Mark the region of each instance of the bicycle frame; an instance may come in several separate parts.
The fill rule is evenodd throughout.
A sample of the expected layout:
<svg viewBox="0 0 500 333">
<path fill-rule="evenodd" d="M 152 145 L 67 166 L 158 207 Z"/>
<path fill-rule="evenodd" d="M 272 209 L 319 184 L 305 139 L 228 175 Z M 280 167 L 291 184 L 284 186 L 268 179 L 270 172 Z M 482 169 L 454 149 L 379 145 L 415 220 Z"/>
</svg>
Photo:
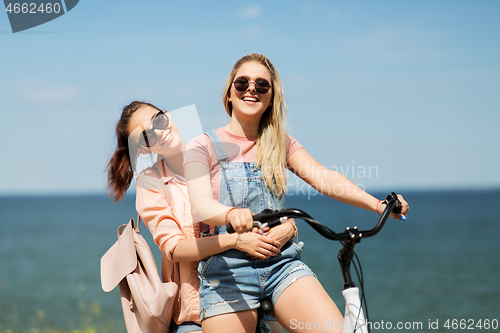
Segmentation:
<svg viewBox="0 0 500 333">
<path fill-rule="evenodd" d="M 354 332 L 367 333 L 369 332 L 367 324 L 362 307 L 358 287 L 350 287 L 343 290 L 342 293 L 344 298 L 346 302 L 345 310 L 344 314 L 343 333 L 350 333 Z"/>
</svg>

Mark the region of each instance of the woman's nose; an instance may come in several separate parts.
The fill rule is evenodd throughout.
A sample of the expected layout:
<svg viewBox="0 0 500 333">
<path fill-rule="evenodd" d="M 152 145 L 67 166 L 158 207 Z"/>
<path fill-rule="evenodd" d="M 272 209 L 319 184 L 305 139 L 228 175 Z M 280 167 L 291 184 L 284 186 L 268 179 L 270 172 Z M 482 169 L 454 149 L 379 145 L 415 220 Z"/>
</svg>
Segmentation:
<svg viewBox="0 0 500 333">
<path fill-rule="evenodd" d="M 164 129 L 156 129 L 155 127 L 154 132 L 157 137 L 161 137 L 162 133 L 163 135 Z"/>
<path fill-rule="evenodd" d="M 163 136 L 163 134 L 164 130 L 160 129 L 154 129 L 154 133 L 156 137 L 156 142 L 158 142 L 162 140 Z"/>
<path fill-rule="evenodd" d="M 253 91 L 255 91 L 256 87 L 256 83 L 252 81 L 251 81 L 248 83 L 249 87 L 248 85 L 248 90 Z M 251 86 L 253 83 L 253 89 L 251 88 L 252 86 Z"/>
</svg>

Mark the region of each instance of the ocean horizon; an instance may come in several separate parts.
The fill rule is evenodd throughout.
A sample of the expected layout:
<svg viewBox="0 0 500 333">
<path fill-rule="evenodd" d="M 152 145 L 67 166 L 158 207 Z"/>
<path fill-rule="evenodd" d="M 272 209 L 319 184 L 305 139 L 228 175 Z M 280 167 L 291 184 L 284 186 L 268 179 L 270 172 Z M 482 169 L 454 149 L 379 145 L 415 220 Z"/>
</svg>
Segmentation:
<svg viewBox="0 0 500 333">
<path fill-rule="evenodd" d="M 390 220 L 379 234 L 356 245 L 356 251 L 363 269 L 364 285 L 373 332 L 388 330 L 381 323 L 394 325 L 412 323 L 412 328 L 404 330 L 418 332 L 431 330 L 441 332 L 459 331 L 450 325 L 460 321 L 475 325 L 479 322 L 500 320 L 500 291 L 496 277 L 500 271 L 500 244 L 496 237 L 500 230 L 500 213 L 494 209 L 500 201 L 500 189 L 447 190 L 426 190 L 400 191 L 411 206 L 407 221 Z M 99 332 L 125 332 L 118 289 L 106 294 L 100 286 L 100 258 L 116 241 L 116 229 L 136 216 L 134 194 L 130 194 L 117 204 L 102 194 L 0 195 L 0 207 L 2 226 L 0 238 L 0 332 L 30 330 L 34 328 L 48 328 L 64 330 L 92 327 Z M 340 244 L 324 239 L 302 221 L 298 221 L 298 239 L 306 244 L 301 258 L 312 268 L 327 291 L 343 313 L 342 280 L 336 257 Z M 371 228 L 378 218 L 376 214 L 345 205 L 320 195 L 288 195 L 285 206 L 302 209 L 338 233 L 348 227 Z M 147 228 L 141 225 L 141 233 L 148 241 L 158 261 L 160 253 Z M 376 191 L 375 195 L 382 199 L 387 193 Z M 489 331 L 482 328 L 474 327 L 476 331 Z"/>
</svg>

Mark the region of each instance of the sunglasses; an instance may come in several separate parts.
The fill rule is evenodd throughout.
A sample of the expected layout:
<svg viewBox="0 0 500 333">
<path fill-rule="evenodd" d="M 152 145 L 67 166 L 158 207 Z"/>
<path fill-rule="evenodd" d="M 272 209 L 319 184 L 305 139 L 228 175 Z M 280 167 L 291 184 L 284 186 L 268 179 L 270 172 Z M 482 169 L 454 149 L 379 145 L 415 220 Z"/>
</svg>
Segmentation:
<svg viewBox="0 0 500 333">
<path fill-rule="evenodd" d="M 246 91 L 249 87 L 250 83 L 254 83 L 255 89 L 259 94 L 265 94 L 270 90 L 271 86 L 267 80 L 263 79 L 258 79 L 254 82 L 250 82 L 244 77 L 237 77 L 233 82 L 234 87 L 237 91 L 241 92 Z"/>
<path fill-rule="evenodd" d="M 152 122 L 152 128 L 148 130 L 143 130 L 142 134 L 139 140 L 139 145 L 150 148 L 155 145 L 157 141 L 157 136 L 154 130 L 159 130 L 163 131 L 168 127 L 169 123 L 169 119 L 167 115 L 160 109 L 154 116 Z"/>
</svg>

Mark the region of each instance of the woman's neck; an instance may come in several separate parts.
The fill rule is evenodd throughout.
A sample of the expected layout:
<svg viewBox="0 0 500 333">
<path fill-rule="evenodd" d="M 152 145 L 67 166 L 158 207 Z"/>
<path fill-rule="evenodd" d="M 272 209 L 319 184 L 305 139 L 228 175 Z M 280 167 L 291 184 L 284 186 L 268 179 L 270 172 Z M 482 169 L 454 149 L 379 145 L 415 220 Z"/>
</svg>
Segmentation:
<svg viewBox="0 0 500 333">
<path fill-rule="evenodd" d="M 181 176 L 184 177 L 184 168 L 183 164 L 184 158 L 185 146 L 186 146 L 184 142 L 182 142 L 182 143 L 178 149 L 177 149 L 167 156 L 163 155 L 165 161 L 168 167 L 173 173 Z"/>
<path fill-rule="evenodd" d="M 242 119 L 238 119 L 233 112 L 230 123 L 224 127 L 227 131 L 235 135 L 240 136 L 254 136 L 258 135 L 260 124 L 260 118 L 256 120 L 255 118 L 251 118 L 246 121 Z"/>
</svg>

